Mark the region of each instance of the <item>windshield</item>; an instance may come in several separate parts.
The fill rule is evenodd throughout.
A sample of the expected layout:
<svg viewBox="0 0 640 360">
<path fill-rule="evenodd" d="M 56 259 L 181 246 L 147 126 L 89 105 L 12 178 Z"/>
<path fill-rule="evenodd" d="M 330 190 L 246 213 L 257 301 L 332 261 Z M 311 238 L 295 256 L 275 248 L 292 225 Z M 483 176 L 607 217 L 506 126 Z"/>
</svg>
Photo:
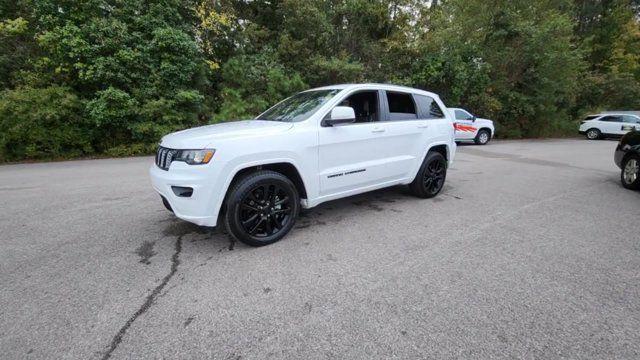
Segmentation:
<svg viewBox="0 0 640 360">
<path fill-rule="evenodd" d="M 302 92 L 288 98 L 274 106 L 257 117 L 256 120 L 263 120 L 287 122 L 295 122 L 302 121 L 308 118 L 330 99 L 340 91 L 339 89 L 330 89 L 328 90 L 321 90 Z"/>
</svg>

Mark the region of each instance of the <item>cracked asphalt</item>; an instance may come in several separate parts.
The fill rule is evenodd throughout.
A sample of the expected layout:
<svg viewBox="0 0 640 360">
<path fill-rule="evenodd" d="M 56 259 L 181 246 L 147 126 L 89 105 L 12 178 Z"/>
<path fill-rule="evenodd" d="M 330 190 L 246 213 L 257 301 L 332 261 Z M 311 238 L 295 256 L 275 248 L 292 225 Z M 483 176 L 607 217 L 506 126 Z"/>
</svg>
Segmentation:
<svg viewBox="0 0 640 360">
<path fill-rule="evenodd" d="M 639 359 L 640 351 L 640 193 L 622 189 L 613 159 L 614 141 L 571 140 L 497 141 L 483 147 L 460 145 L 455 165 L 450 169 L 444 193 L 432 200 L 413 199 L 402 186 L 327 203 L 303 213 L 289 236 L 272 246 L 254 248 L 232 243 L 224 234 L 177 220 L 165 210 L 146 176 L 152 158 L 111 159 L 0 166 L 0 359 L 90 359 L 189 358 L 238 359 L 419 358 Z"/>
</svg>

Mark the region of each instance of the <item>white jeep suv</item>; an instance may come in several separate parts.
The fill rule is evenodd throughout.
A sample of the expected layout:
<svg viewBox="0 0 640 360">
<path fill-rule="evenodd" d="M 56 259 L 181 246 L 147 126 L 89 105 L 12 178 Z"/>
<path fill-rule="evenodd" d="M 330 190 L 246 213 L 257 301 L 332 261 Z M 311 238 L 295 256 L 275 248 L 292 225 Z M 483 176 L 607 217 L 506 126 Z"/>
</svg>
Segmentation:
<svg viewBox="0 0 640 360">
<path fill-rule="evenodd" d="M 272 243 L 282 238 L 293 227 L 300 208 L 310 208 L 327 201 L 398 184 L 408 184 L 415 195 L 424 198 L 435 197 L 443 187 L 447 170 L 454 158 L 456 148 L 452 120 L 440 98 L 433 93 L 400 86 L 371 84 L 353 84 L 322 87 L 299 93 L 282 101 L 252 120 L 222 123 L 176 132 L 163 137 L 150 172 L 153 187 L 161 195 L 164 205 L 182 219 L 202 226 L 216 226 L 221 220 L 231 236 L 249 245 L 258 246 Z"/>
</svg>

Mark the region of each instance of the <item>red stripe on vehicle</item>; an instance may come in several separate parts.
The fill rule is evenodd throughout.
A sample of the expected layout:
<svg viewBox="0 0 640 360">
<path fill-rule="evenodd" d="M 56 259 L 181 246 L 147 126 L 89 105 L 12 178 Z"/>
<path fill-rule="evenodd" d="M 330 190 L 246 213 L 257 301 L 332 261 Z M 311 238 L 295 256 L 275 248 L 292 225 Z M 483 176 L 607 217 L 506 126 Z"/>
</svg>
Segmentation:
<svg viewBox="0 0 640 360">
<path fill-rule="evenodd" d="M 478 129 L 472 126 L 455 123 L 454 122 L 454 126 L 455 130 L 459 131 L 468 132 L 474 132 Z"/>
</svg>

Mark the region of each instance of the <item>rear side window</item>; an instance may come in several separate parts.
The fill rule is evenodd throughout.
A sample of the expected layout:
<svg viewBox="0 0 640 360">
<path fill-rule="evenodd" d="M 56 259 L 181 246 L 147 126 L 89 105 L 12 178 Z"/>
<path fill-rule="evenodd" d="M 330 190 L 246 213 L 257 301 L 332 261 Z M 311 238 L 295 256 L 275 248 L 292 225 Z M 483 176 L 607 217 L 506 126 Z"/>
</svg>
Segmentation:
<svg viewBox="0 0 640 360">
<path fill-rule="evenodd" d="M 444 118 L 445 116 L 443 111 L 438 105 L 434 99 L 428 96 L 414 94 L 414 98 L 417 104 L 419 113 L 421 119 L 427 119 Z"/>
<path fill-rule="evenodd" d="M 623 122 L 628 123 L 640 123 L 640 119 L 635 117 L 636 116 L 624 115 L 623 118 Z"/>
<path fill-rule="evenodd" d="M 409 94 L 404 93 L 392 92 L 387 91 L 386 93 L 387 97 L 389 110 L 390 120 L 410 120 L 418 118 L 415 103 L 414 105 L 413 97 Z"/>
</svg>

